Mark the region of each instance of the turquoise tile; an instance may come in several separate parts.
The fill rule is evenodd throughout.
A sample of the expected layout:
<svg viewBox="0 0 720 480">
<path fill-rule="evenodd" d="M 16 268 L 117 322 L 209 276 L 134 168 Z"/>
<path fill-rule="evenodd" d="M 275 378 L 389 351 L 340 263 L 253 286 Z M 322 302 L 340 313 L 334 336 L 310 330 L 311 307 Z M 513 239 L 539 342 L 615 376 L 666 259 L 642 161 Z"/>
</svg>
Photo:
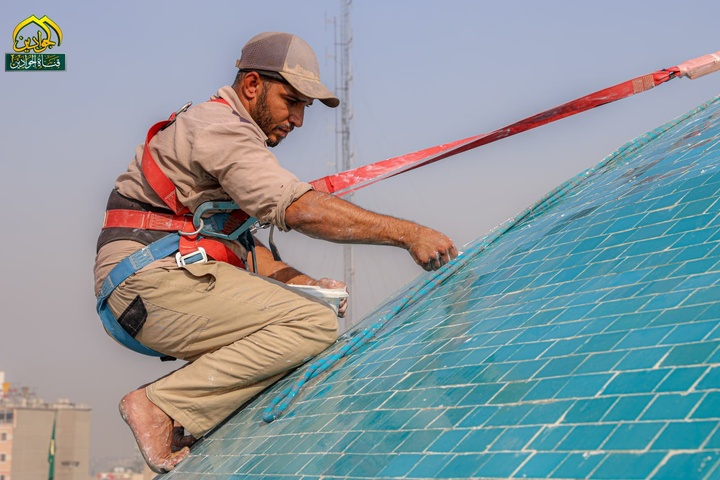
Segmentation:
<svg viewBox="0 0 720 480">
<path fill-rule="evenodd" d="M 705 321 L 707 322 L 697 322 L 689 324 L 681 325 L 676 326 L 667 336 L 661 343 L 668 345 L 673 344 L 678 344 L 702 341 L 713 329 L 717 328 L 718 324 L 717 322 Z"/>
<path fill-rule="evenodd" d="M 549 400 L 554 398 L 557 394 L 569 380 L 567 377 L 558 377 L 554 378 L 551 378 L 540 380 L 521 400 L 526 401 Z"/>
<path fill-rule="evenodd" d="M 689 276 L 704 273 L 711 269 L 716 262 L 716 258 L 707 258 L 705 259 L 697 260 L 685 263 L 672 273 L 677 276 Z M 704 295 L 698 295 L 698 297 L 688 301 L 687 304 L 705 303 L 701 301 Z M 712 289 L 711 288 L 705 290 Z"/>
<path fill-rule="evenodd" d="M 619 351 L 617 352 L 607 352 L 595 353 L 588 355 L 580 366 L 575 370 L 575 374 L 578 375 L 592 373 L 607 372 L 613 369 L 613 367 L 621 361 L 628 352 L 623 351 Z"/>
<path fill-rule="evenodd" d="M 415 468 L 408 473 L 406 478 L 431 478 L 436 477 L 439 473 L 449 462 L 453 457 L 453 455 L 447 455 L 425 454 L 415 467 Z"/>
<path fill-rule="evenodd" d="M 653 269 L 645 279 L 647 283 L 644 284 L 642 289 L 638 291 L 638 295 L 663 295 L 669 291 L 671 291 L 687 280 L 683 278 L 669 278 L 659 277 L 659 274 L 664 273 L 664 270 L 657 269 Z"/>
<path fill-rule="evenodd" d="M 651 449 L 655 450 L 678 449 L 682 449 L 687 450 L 699 448 L 703 443 L 718 426 L 717 421 L 684 421 L 669 423 L 652 445 Z"/>
<path fill-rule="evenodd" d="M 613 406 L 617 399 L 616 397 L 605 397 L 601 398 L 589 398 L 575 401 L 574 405 L 567 412 L 562 423 L 572 424 L 581 423 L 595 423 L 600 421 Z"/>
<path fill-rule="evenodd" d="M 567 454 L 563 453 L 554 453 L 538 452 L 533 454 L 527 461 L 513 476 L 517 478 L 546 478 L 559 466 L 561 462 L 567 458 Z"/>
<path fill-rule="evenodd" d="M 692 291 L 681 291 L 677 292 L 666 292 L 652 297 L 646 304 L 642 306 L 642 310 L 663 310 L 676 307 L 682 303 L 685 299 L 691 295 Z"/>
<path fill-rule="evenodd" d="M 480 466 L 476 471 L 473 476 L 477 477 L 494 478 L 509 478 L 513 473 L 530 455 L 530 453 L 520 452 L 514 452 L 512 453 L 494 453 L 484 462 Z"/>
<path fill-rule="evenodd" d="M 625 394 L 646 393 L 654 391 L 656 387 L 660 384 L 669 373 L 669 369 L 659 369 L 657 370 L 650 370 L 631 372 L 627 372 L 619 373 L 608 385 L 602 393 L 606 395 L 619 394 Z"/>
<path fill-rule="evenodd" d="M 478 406 L 470 412 L 461 420 L 455 423 L 456 425 L 462 428 L 466 428 L 479 427 L 485 425 L 491 417 L 496 414 L 497 411 L 501 409 L 501 407 L 495 406 Z"/>
<path fill-rule="evenodd" d="M 714 248 L 716 246 L 713 244 L 702 244 L 698 245 L 688 246 L 677 250 L 679 251 L 674 259 L 674 263 L 685 262 L 700 259 L 707 257 Z"/>
<path fill-rule="evenodd" d="M 532 410 L 533 406 L 528 404 L 515 404 L 513 405 L 509 405 L 498 407 L 494 414 L 483 424 L 486 426 L 512 426 L 516 425 Z"/>
<path fill-rule="evenodd" d="M 439 418 L 438 417 L 444 413 L 446 409 L 427 409 L 425 410 L 419 410 L 411 417 L 407 419 L 405 423 L 402 424 L 400 428 L 407 430 L 426 429 Z"/>
<path fill-rule="evenodd" d="M 470 407 L 449 407 L 447 408 L 443 407 L 437 417 L 428 427 L 431 428 L 448 428 L 456 425 L 474 409 Z"/>
<path fill-rule="evenodd" d="M 719 272 L 710 272 L 691 276 L 684 279 L 672 279 L 675 280 L 683 280 L 677 284 L 677 289 L 688 290 L 697 289 L 703 287 L 708 287 L 716 283 L 720 277 Z"/>
<path fill-rule="evenodd" d="M 658 387 L 655 391 L 659 392 L 666 392 L 687 391 L 705 372 L 707 368 L 703 366 L 701 367 L 696 367 L 678 368 L 674 369 Z"/>
<path fill-rule="evenodd" d="M 592 397 L 600 393 L 613 375 L 609 374 L 600 374 L 572 375 L 568 381 L 561 389 L 558 393 L 555 398 L 559 399 L 566 398 L 575 398 Z"/>
<path fill-rule="evenodd" d="M 719 460 L 719 456 L 718 452 L 682 453 L 678 452 L 667 459 L 667 460 L 652 477 L 659 480 L 675 480 L 681 478 L 705 478 L 712 470 L 718 466 Z"/>
<path fill-rule="evenodd" d="M 601 479 L 616 479 L 620 478 L 628 480 L 649 478 L 650 475 L 666 454 L 662 453 L 630 454 L 631 453 L 612 453 L 607 456 L 592 474 L 592 478 Z"/>
<path fill-rule="evenodd" d="M 614 429 L 616 425 L 594 425 L 588 424 L 575 426 L 555 450 L 562 451 L 597 450 L 603 442 L 611 433 Z"/>
<path fill-rule="evenodd" d="M 676 242 L 680 235 L 676 234 L 677 235 L 667 235 L 663 237 L 654 239 L 641 241 L 634 243 L 627 249 L 626 254 L 629 256 L 639 255 L 662 251 L 670 247 Z"/>
<path fill-rule="evenodd" d="M 596 467 L 600 463 L 606 458 L 607 454 L 603 452 L 594 452 L 589 454 L 585 453 L 570 453 L 560 465 L 551 475 L 552 478 L 564 479 L 577 478 L 587 478 Z"/>
<path fill-rule="evenodd" d="M 576 353 L 580 353 L 603 352 L 612 350 L 626 335 L 626 332 L 614 332 L 590 336 L 576 351 Z"/>
<path fill-rule="evenodd" d="M 555 358 L 549 361 L 543 368 L 539 370 L 535 377 L 536 378 L 542 378 L 562 376 L 570 374 L 586 357 L 577 355 L 575 356 L 570 356 Z"/>
<path fill-rule="evenodd" d="M 298 473 L 305 475 L 320 475 L 324 474 L 326 470 L 333 467 L 342 457 L 342 455 L 336 454 L 324 454 L 326 455 L 316 456 L 313 461 L 307 463 L 303 469 Z M 247 473 L 247 471 L 243 472 L 237 472 L 240 473 Z"/>
<path fill-rule="evenodd" d="M 378 472 L 377 476 L 382 477 L 403 477 L 405 476 L 418 465 L 423 458 L 423 455 L 415 454 L 400 454 L 392 458 L 391 458 L 385 467 Z"/>
<path fill-rule="evenodd" d="M 720 367 L 713 367 L 708 369 L 705 375 L 702 379 L 698 384 L 695 389 L 699 391 L 703 390 L 720 389 Z"/>
<path fill-rule="evenodd" d="M 710 303 L 716 303 L 718 298 L 720 298 L 720 285 L 716 285 L 705 288 L 698 289 L 689 296 L 685 303 L 687 305 L 692 305 Z"/>
<path fill-rule="evenodd" d="M 701 318 L 701 316 L 708 307 L 707 305 L 687 306 L 684 305 L 677 308 L 664 311 L 658 315 L 655 319 L 650 322 L 649 326 L 676 325 L 691 322 Z"/>
<path fill-rule="evenodd" d="M 470 432 L 470 430 L 461 430 L 449 430 L 445 432 L 432 444 L 428 447 L 427 451 L 437 453 L 447 453 L 454 452 L 456 447 Z"/>
<path fill-rule="evenodd" d="M 541 427 L 537 426 L 533 426 L 531 427 L 509 427 L 504 430 L 489 447 L 489 451 L 519 451 L 524 450 L 525 445 L 536 436 Z"/>
<path fill-rule="evenodd" d="M 654 368 L 667 354 L 671 348 L 670 346 L 661 346 L 663 347 L 645 348 L 638 349 L 628 352 L 627 355 L 615 367 L 616 371 L 647 369 Z"/>
<path fill-rule="evenodd" d="M 618 398 L 613 406 L 603 418 L 603 421 L 632 421 L 638 419 L 641 414 L 650 402 L 654 399 L 654 395 L 632 395 Z"/>
<path fill-rule="evenodd" d="M 709 449 L 716 450 L 720 450 L 720 429 L 716 429 L 710 437 L 704 446 L 705 450 Z"/>
<path fill-rule="evenodd" d="M 523 417 L 519 423 L 523 425 L 552 425 L 557 423 L 574 404 L 574 401 L 568 400 L 566 401 L 558 401 L 550 403 L 544 403 L 532 405 L 529 412 Z"/>
<path fill-rule="evenodd" d="M 596 308 L 592 310 L 591 315 L 594 317 L 598 317 L 614 315 L 619 315 L 628 313 L 632 313 L 637 311 L 646 304 L 648 300 L 644 298 L 629 298 L 625 299 L 610 301 L 599 304 Z"/>
<path fill-rule="evenodd" d="M 524 361 L 516 363 L 501 380 L 509 382 L 520 380 L 527 380 L 533 377 L 548 361 L 547 359 L 538 359 L 540 360 Z"/>
<path fill-rule="evenodd" d="M 469 478 L 482 467 L 483 463 L 487 461 L 491 455 L 464 454 L 466 455 L 455 455 L 437 475 L 438 478 Z"/>
<path fill-rule="evenodd" d="M 488 383 L 484 384 L 480 384 L 466 390 L 466 392 L 462 399 L 453 403 L 458 406 L 467 406 L 484 405 L 499 392 L 502 387 L 500 384 Z"/>
<path fill-rule="evenodd" d="M 573 429 L 573 426 L 565 426 L 546 425 L 542 429 L 531 443 L 527 447 L 528 450 L 544 451 L 552 451 L 556 450 L 558 445 L 562 442 Z"/>
<path fill-rule="evenodd" d="M 443 431 L 438 429 L 439 430 L 418 430 L 405 432 L 405 440 L 392 445 L 386 445 L 385 448 L 396 453 L 422 453 L 431 444 L 436 441 Z M 397 447 L 393 449 L 393 445 L 397 445 Z"/>
<path fill-rule="evenodd" d="M 376 477 L 379 473 L 394 457 L 393 455 L 377 455 L 363 456 L 361 455 L 360 461 L 354 465 L 354 468 L 348 472 L 343 469 L 338 468 L 340 463 L 340 462 L 332 467 L 328 468 L 325 472 L 325 476 L 339 475 L 338 476 L 346 475 L 349 477 Z"/>
<path fill-rule="evenodd" d="M 646 450 L 665 425 L 663 422 L 658 422 L 648 423 L 644 422 L 642 423 L 628 423 L 620 424 L 614 431 L 601 448 L 608 451 L 637 450 Z"/>
<path fill-rule="evenodd" d="M 681 394 L 672 394 L 658 395 L 642 415 L 641 420 L 677 420 L 686 418 L 689 413 L 693 410 L 703 397 L 703 393 L 695 393 L 693 394 L 683 393 Z"/>
<path fill-rule="evenodd" d="M 699 364 L 705 362 L 717 349 L 720 344 L 720 341 L 714 341 L 710 342 L 704 342 L 696 343 L 674 346 L 662 363 L 662 366 L 682 366 Z"/>
</svg>

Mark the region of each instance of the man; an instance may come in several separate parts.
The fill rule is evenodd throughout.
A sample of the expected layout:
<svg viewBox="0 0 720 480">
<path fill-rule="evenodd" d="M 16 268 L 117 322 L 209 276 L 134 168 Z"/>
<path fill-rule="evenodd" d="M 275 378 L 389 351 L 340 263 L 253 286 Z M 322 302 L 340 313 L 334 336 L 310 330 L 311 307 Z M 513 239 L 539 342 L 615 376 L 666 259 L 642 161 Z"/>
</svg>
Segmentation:
<svg viewBox="0 0 720 480">
<path fill-rule="evenodd" d="M 215 97 L 176 116 L 162 129 L 152 129 L 144 145 L 140 145 L 127 171 L 117 179 L 100 238 L 95 269 L 96 292 L 112 313 L 108 333 L 116 330 L 115 320 L 129 340 L 156 353 L 185 360 L 189 363 L 171 374 L 126 395 L 120 402 L 120 412 L 132 431 L 147 464 L 156 472 L 167 472 L 190 453 L 187 447 L 173 452 L 173 426 L 181 426 L 193 436 L 189 439 L 176 438 L 175 446 L 189 444 L 292 369 L 331 345 L 337 339 L 337 316 L 326 303 L 288 288 L 286 283 L 345 288 L 343 283 L 327 279 L 314 280 L 275 258 L 269 250 L 244 234 L 243 242 L 220 238 L 221 250 L 183 253 L 183 242 L 200 240 L 204 222 L 187 227 L 185 219 L 208 201 L 234 201 L 247 214 L 284 231 L 294 229 L 309 236 L 334 242 L 391 245 L 407 249 L 415 262 L 427 270 L 436 270 L 458 254 L 453 242 L 442 233 L 408 221 L 373 213 L 333 196 L 318 192 L 281 167 L 267 147 L 275 146 L 303 122 L 305 110 L 316 100 L 335 108 L 340 101 L 320 82 L 318 62 L 309 44 L 292 34 L 272 32 L 254 36 L 243 48 L 234 85 L 221 88 Z M 179 254 L 135 264 L 153 246 L 166 240 L 171 229 L 183 231 L 173 247 Z M 129 263 L 140 269 L 107 288 L 116 266 Z M 230 264 L 249 265 L 250 271 Z"/>
</svg>

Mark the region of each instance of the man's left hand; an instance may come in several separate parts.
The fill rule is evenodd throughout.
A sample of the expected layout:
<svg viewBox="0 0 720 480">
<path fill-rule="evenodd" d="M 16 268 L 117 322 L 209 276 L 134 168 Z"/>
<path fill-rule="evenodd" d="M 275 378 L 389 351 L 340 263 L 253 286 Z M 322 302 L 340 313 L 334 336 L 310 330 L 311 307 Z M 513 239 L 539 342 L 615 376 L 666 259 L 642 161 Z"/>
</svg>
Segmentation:
<svg viewBox="0 0 720 480">
<path fill-rule="evenodd" d="M 313 281 L 312 285 L 317 286 L 324 288 L 331 289 L 343 289 L 347 292 L 347 286 L 344 282 L 324 277 L 320 279 Z M 343 318 L 347 310 L 348 300 L 347 298 L 343 298 L 338 308 L 338 317 Z"/>
</svg>

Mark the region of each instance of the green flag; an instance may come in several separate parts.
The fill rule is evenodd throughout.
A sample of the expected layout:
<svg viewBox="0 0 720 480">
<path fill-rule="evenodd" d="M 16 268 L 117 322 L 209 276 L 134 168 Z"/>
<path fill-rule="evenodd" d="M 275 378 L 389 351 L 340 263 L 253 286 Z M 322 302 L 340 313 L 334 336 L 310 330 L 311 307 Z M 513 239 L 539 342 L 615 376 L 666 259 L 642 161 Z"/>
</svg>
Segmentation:
<svg viewBox="0 0 720 480">
<path fill-rule="evenodd" d="M 55 454 L 56 448 L 55 444 L 56 422 L 56 416 L 53 421 L 53 426 L 52 433 L 49 446 L 48 458 L 49 468 L 49 475 L 48 480 L 54 480 L 54 472 Z"/>
</svg>

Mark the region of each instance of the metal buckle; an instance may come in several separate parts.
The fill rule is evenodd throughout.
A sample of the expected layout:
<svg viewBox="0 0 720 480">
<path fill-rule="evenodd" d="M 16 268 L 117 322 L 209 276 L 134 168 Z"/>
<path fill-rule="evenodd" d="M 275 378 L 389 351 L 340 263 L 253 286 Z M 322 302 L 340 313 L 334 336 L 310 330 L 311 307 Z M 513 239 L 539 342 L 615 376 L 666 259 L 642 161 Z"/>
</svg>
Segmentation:
<svg viewBox="0 0 720 480">
<path fill-rule="evenodd" d="M 188 264 L 199 263 L 204 263 L 208 261 L 208 257 L 206 252 L 204 248 L 198 247 L 199 248 L 195 251 L 182 256 L 180 252 L 177 253 L 175 257 L 178 267 L 182 267 Z"/>
<path fill-rule="evenodd" d="M 192 104 L 192 102 L 188 102 L 171 115 L 169 119 L 167 124 L 161 128 L 162 131 L 174 123 L 178 115 L 187 111 Z"/>
</svg>

